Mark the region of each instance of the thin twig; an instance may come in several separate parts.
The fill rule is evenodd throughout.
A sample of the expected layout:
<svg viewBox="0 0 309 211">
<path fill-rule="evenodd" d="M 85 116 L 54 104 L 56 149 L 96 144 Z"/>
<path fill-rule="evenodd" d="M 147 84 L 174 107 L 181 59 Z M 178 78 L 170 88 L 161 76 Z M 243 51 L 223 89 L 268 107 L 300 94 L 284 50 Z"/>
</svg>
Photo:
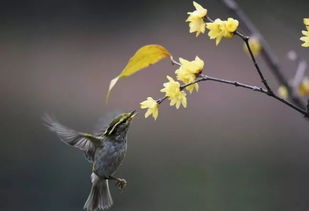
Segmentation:
<svg viewBox="0 0 309 211">
<path fill-rule="evenodd" d="M 249 37 L 245 36 L 239 32 L 237 31 L 234 33 L 241 38 L 245 43 L 250 55 L 251 59 L 252 60 L 257 71 L 260 77 L 262 82 L 266 88 L 269 94 L 273 93 L 273 92 L 267 82 L 257 62 L 256 61 L 255 57 L 249 44 Z"/>
<path fill-rule="evenodd" d="M 191 85 L 202 82 L 203 81 L 212 81 L 220 83 L 222 83 L 235 86 L 235 87 L 239 87 L 262 93 L 275 99 L 283 103 L 293 109 L 297 111 L 303 115 L 307 118 L 308 117 L 308 113 L 307 111 L 302 109 L 282 98 L 281 98 L 272 92 L 270 92 L 267 90 L 260 87 L 243 83 L 236 81 L 232 81 L 209 76 L 207 75 L 201 74 L 196 80 L 186 84 L 181 85 L 180 90 L 182 90 Z M 157 100 L 157 103 L 160 104 L 169 98 L 165 96 Z M 173 64 L 177 64 L 177 61 L 176 63 Z"/>
<path fill-rule="evenodd" d="M 157 100 L 156 100 L 158 104 L 160 104 L 167 99 L 167 96 L 160 98 Z"/>
<path fill-rule="evenodd" d="M 242 34 L 241 32 L 237 31 L 234 33 L 241 38 L 245 43 L 249 52 L 251 59 L 252 60 L 262 82 L 266 88 L 270 95 L 273 92 L 267 82 L 257 62 L 256 61 L 255 57 L 249 44 L 249 37 Z M 211 22 L 213 22 L 213 19 L 208 16 L 206 16 L 206 19 Z"/>
<path fill-rule="evenodd" d="M 288 82 L 288 81 L 283 74 L 279 65 L 278 59 L 275 55 L 271 50 L 270 46 L 255 26 L 244 12 L 238 5 L 234 0 L 222 0 L 222 1 L 227 8 L 236 16 L 237 16 L 239 20 L 243 23 L 242 26 L 245 27 L 248 32 L 257 36 L 262 46 L 262 50 L 261 55 L 264 60 L 269 67 L 271 71 L 276 78 L 280 84 L 284 85 L 287 89 L 289 94 L 289 98 L 290 98 L 292 102 L 303 109 L 305 108 L 304 104 L 298 96 L 294 94 L 293 89 Z"/>
<path fill-rule="evenodd" d="M 232 81 L 216 78 L 205 75 L 201 75 L 201 76 L 204 80 L 203 81 L 209 80 L 227 84 L 233 85 L 237 87 L 240 87 L 248 89 L 255 91 L 257 91 L 273 98 L 283 103 L 297 111 L 307 117 L 307 112 L 291 103 L 282 98 L 281 98 L 273 93 L 274 92 L 269 92 L 269 91 L 259 87 L 246 84 L 235 81 Z"/>
<path fill-rule="evenodd" d="M 259 92 L 266 94 L 268 94 L 268 92 L 267 90 L 257 86 L 250 85 L 236 81 L 234 81 L 223 79 L 218 78 L 209 76 L 207 75 L 201 75 L 202 80 L 200 81 L 208 81 L 206 80 L 218 82 L 226 84 L 233 85 L 236 87 L 240 87 L 248 89 Z"/>
</svg>

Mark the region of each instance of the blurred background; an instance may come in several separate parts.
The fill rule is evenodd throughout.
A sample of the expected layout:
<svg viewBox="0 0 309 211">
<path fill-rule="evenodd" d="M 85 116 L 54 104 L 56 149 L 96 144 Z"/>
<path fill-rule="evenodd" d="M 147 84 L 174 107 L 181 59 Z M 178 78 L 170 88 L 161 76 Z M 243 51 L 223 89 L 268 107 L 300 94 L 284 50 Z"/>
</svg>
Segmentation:
<svg viewBox="0 0 309 211">
<path fill-rule="evenodd" d="M 197 38 L 188 32 L 188 26 L 185 22 L 186 12 L 194 10 L 191 0 L 147 0 L 113 1 L 99 0 L 75 0 L 17 1 L 1 1 L 0 14 L 0 94 L 1 98 L 0 197 L 0 210 L 8 211 L 23 210 L 39 211 L 81 210 L 90 190 L 90 178 L 91 168 L 79 151 L 68 147 L 42 125 L 41 117 L 45 112 L 53 114 L 64 124 L 81 131 L 91 131 L 98 118 L 116 110 L 128 111 L 139 107 L 139 103 L 149 96 L 156 98 L 161 96 L 160 90 L 167 74 L 173 75 L 176 68 L 167 59 L 132 77 L 122 80 L 113 91 L 108 106 L 104 101 L 109 81 L 120 72 L 137 48 L 147 44 L 161 44 L 171 51 L 175 58 L 182 57 L 191 60 L 197 55 L 205 61 L 205 73 L 213 76 L 260 85 L 260 81 L 248 56 L 243 52 L 241 39 L 223 40 L 218 47 L 204 35 Z M 111 189 L 115 204 L 111 210 L 165 210 L 254 211 L 265 210 L 300 211 L 309 209 L 309 143 L 308 122 L 298 113 L 272 99 L 254 92 L 211 82 L 200 84 L 200 91 L 188 97 L 188 108 L 177 110 L 166 103 L 161 106 L 159 117 L 156 121 L 143 118 L 144 110 L 134 121 L 129 132 L 129 146 L 127 156 L 117 175 L 128 180 L 128 188 L 121 193 L 112 185 Z M 297 65 L 286 59 L 286 53 L 292 49 L 309 62 L 308 48 L 300 47 L 301 30 L 305 29 L 301 19 L 308 16 L 309 1 L 305 0 L 288 1 L 276 0 L 238 0 L 239 5 L 244 9 L 270 43 L 273 50 L 278 56 L 286 76 L 292 79 Z M 220 0 L 197 1 L 207 8 L 210 16 L 225 18 L 230 15 Z M 278 85 L 265 64 L 258 58 L 262 69 L 275 91 Z"/>
</svg>

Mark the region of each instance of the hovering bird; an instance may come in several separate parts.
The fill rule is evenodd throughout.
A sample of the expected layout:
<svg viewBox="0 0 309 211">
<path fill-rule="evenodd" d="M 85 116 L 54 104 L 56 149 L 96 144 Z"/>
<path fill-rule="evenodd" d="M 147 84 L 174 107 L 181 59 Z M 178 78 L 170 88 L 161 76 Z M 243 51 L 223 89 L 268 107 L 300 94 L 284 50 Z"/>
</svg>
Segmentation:
<svg viewBox="0 0 309 211">
<path fill-rule="evenodd" d="M 92 185 L 90 193 L 83 208 L 88 211 L 94 211 L 100 209 L 104 210 L 109 208 L 112 206 L 113 202 L 109 188 L 109 180 L 113 180 L 116 181 L 116 185 L 121 189 L 125 187 L 127 183 L 125 179 L 115 177 L 114 175 L 124 158 L 127 150 L 127 133 L 131 120 L 137 115 L 135 110 L 129 113 L 122 113 L 115 118 L 109 123 L 108 127 L 97 134 L 79 132 L 68 128 L 64 126 L 55 119 L 46 114 L 43 118 L 45 125 L 52 131 L 56 133 L 62 142 L 75 147 L 84 152 L 86 158 L 92 165 L 91 181 Z"/>
</svg>

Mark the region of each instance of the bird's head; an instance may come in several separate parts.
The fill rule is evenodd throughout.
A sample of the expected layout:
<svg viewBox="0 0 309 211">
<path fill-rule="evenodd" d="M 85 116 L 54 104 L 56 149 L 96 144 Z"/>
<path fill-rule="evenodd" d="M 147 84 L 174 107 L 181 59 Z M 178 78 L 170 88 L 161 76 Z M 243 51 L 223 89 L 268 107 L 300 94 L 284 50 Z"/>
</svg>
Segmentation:
<svg viewBox="0 0 309 211">
<path fill-rule="evenodd" d="M 116 136 L 120 135 L 124 135 L 125 136 L 129 127 L 131 121 L 136 115 L 136 110 L 133 111 L 129 113 L 122 113 L 112 120 L 107 129 L 105 130 L 104 135 L 108 136 L 112 135 L 116 135 Z"/>
</svg>

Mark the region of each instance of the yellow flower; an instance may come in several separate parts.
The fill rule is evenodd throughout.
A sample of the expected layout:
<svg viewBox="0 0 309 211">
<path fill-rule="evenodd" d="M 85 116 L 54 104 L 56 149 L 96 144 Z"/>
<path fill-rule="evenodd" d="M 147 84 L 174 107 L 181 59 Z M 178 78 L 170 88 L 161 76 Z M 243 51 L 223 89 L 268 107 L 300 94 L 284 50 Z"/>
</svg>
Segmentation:
<svg viewBox="0 0 309 211">
<path fill-rule="evenodd" d="M 303 19 L 303 23 L 304 23 L 306 27 L 306 31 L 304 30 L 303 29 L 302 34 L 305 35 L 300 38 L 300 40 L 304 42 L 301 46 L 304 47 L 309 47 L 309 18 L 305 18 Z"/>
<path fill-rule="evenodd" d="M 239 25 L 239 21 L 235 19 L 231 18 L 229 18 L 225 21 L 226 29 L 227 31 L 231 33 L 234 33 L 237 29 Z"/>
<path fill-rule="evenodd" d="M 286 99 L 288 98 L 288 91 L 286 87 L 282 85 L 278 88 L 278 94 L 281 98 Z"/>
<path fill-rule="evenodd" d="M 204 66 L 204 61 L 202 60 L 197 56 L 196 55 L 195 60 L 191 61 L 186 60 L 182 58 L 179 58 L 179 60 L 181 64 L 180 68 L 178 69 L 184 69 L 188 71 L 193 74 L 198 74 L 203 70 Z"/>
<path fill-rule="evenodd" d="M 309 18 L 303 18 L 303 23 L 307 26 L 309 26 Z"/>
<path fill-rule="evenodd" d="M 299 39 L 304 42 L 301 46 L 304 47 L 309 47 L 309 26 L 307 30 L 308 31 L 303 30 L 302 33 L 304 36 Z"/>
<path fill-rule="evenodd" d="M 189 83 L 194 81 L 196 78 L 202 71 L 204 67 L 204 61 L 202 60 L 197 56 L 196 55 L 195 60 L 191 61 L 186 60 L 182 58 L 179 58 L 181 65 L 175 72 L 177 76 L 177 79 L 185 83 Z M 185 88 L 191 93 L 192 93 L 195 88 L 197 92 L 199 87 L 198 84 L 193 84 Z"/>
<path fill-rule="evenodd" d="M 309 94 L 309 78 L 305 77 L 300 84 L 298 88 L 298 94 L 301 96 L 308 96 Z"/>
<path fill-rule="evenodd" d="M 152 98 L 153 97 L 148 97 L 147 100 L 144 101 L 140 103 L 141 110 L 142 109 L 148 109 L 146 113 L 145 114 L 145 118 L 149 117 L 152 113 L 153 118 L 156 120 L 158 116 L 158 105 L 157 101 Z"/>
<path fill-rule="evenodd" d="M 178 92 L 180 92 L 180 86 L 179 82 L 175 81 L 172 77 L 168 76 L 167 77 L 167 78 L 169 82 L 163 84 L 164 88 L 159 91 L 167 93 L 166 94 L 166 96 L 171 97 L 169 96 L 177 95 Z"/>
<path fill-rule="evenodd" d="M 179 108 L 182 103 L 183 108 L 184 107 L 187 107 L 187 102 L 186 93 L 180 90 L 180 83 L 176 81 L 172 78 L 169 76 L 167 76 L 167 78 L 169 82 L 163 84 L 164 86 L 164 88 L 159 91 L 164 92 L 165 92 L 165 96 L 167 96 L 170 100 L 170 106 L 171 106 L 175 105 L 177 109 Z"/>
<path fill-rule="evenodd" d="M 188 12 L 189 16 L 187 20 L 190 21 L 191 21 L 191 18 L 197 18 L 195 17 L 201 18 L 205 17 L 207 14 L 207 9 L 204 8 L 199 4 L 194 1 L 193 2 L 193 6 L 194 6 L 196 10 L 192 12 Z"/>
<path fill-rule="evenodd" d="M 209 31 L 208 35 L 210 38 L 211 39 L 216 39 L 216 45 L 218 45 L 223 37 L 225 32 L 224 27 L 225 29 L 224 23 L 225 22 L 218 18 L 213 22 L 206 23 L 206 28 L 210 30 Z"/>
<path fill-rule="evenodd" d="M 195 89 L 197 93 L 199 89 L 199 84 L 197 83 L 191 85 L 187 87 L 186 86 L 186 91 L 187 89 L 190 93 L 191 95 L 194 90 Z"/>
<path fill-rule="evenodd" d="M 192 33 L 196 32 L 196 37 L 199 36 L 200 33 L 205 33 L 205 29 L 206 25 L 203 19 L 207 14 L 207 10 L 197 3 L 193 1 L 193 4 L 196 10 L 192 12 L 190 12 L 186 13 L 190 16 L 186 19 L 186 22 L 190 22 L 189 25 L 190 31 L 188 32 Z"/>
<path fill-rule="evenodd" d="M 193 74 L 187 70 L 183 68 L 180 67 L 180 68 L 175 71 L 177 78 L 177 80 L 181 81 L 185 83 L 189 83 L 195 80 L 196 78 L 195 74 Z"/>
<path fill-rule="evenodd" d="M 208 35 L 210 38 L 211 39 L 216 39 L 216 45 L 218 45 L 222 39 L 224 37 L 230 39 L 233 37 L 235 31 L 237 30 L 239 23 L 238 21 L 232 18 L 229 18 L 225 21 L 222 20 L 218 18 L 213 22 L 206 23 L 206 28 L 210 30 L 209 31 Z"/>
<path fill-rule="evenodd" d="M 262 49 L 262 47 L 259 40 L 255 37 L 253 36 L 251 37 L 250 37 L 249 41 L 249 45 L 254 56 L 255 56 L 259 55 Z M 244 51 L 248 54 L 249 54 L 249 52 L 246 44 L 244 42 L 243 47 Z"/>
</svg>

